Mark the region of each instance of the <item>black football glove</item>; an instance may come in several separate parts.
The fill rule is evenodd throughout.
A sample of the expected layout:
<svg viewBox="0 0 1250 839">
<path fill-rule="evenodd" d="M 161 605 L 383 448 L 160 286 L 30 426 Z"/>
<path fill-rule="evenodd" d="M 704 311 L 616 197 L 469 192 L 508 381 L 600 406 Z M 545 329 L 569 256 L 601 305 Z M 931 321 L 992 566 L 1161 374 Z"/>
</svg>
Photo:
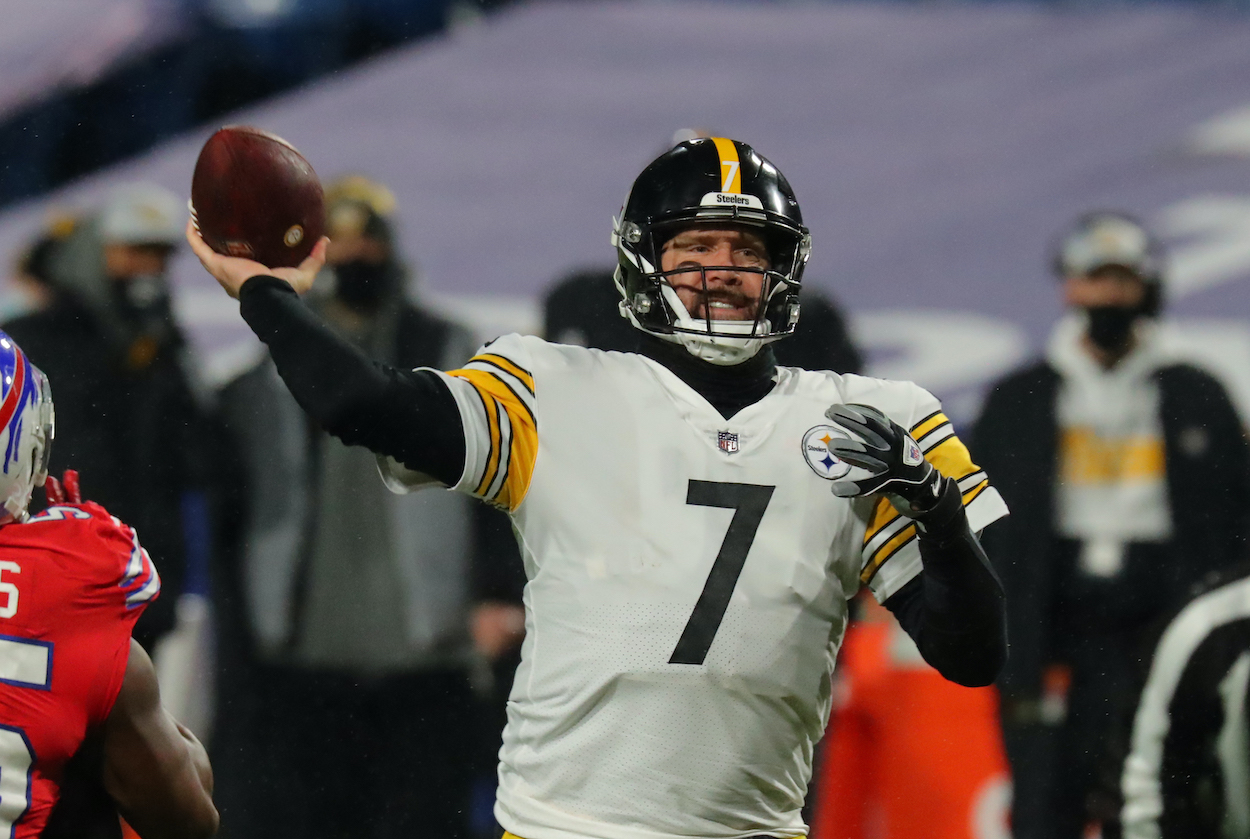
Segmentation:
<svg viewBox="0 0 1250 839">
<path fill-rule="evenodd" d="M 826 412 L 827 418 L 859 439 L 833 439 L 828 444 L 828 451 L 835 457 L 871 473 L 869 477 L 856 480 L 844 478 L 833 481 L 832 490 L 837 497 L 854 497 L 877 493 L 885 495 L 900 513 L 913 518 L 923 516 L 934 508 L 943 495 L 943 476 L 925 459 L 919 446 L 907 431 L 874 407 L 852 403 L 831 406 Z"/>
</svg>

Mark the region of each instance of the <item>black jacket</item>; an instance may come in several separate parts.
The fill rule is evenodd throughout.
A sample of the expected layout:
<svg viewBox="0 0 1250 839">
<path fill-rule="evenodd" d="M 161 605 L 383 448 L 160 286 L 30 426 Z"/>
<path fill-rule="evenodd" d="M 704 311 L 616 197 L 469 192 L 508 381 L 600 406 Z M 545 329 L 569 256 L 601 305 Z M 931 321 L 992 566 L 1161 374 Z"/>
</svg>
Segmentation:
<svg viewBox="0 0 1250 839">
<path fill-rule="evenodd" d="M 1039 693 L 1042 668 L 1063 648 L 1062 627 L 1065 617 L 1058 607 L 1065 583 L 1053 533 L 1057 442 L 1056 403 L 1061 374 L 1044 362 L 1006 377 L 993 388 L 972 437 L 972 448 L 1013 514 L 988 529 L 983 539 L 988 556 L 996 559 L 1008 601 L 1008 631 L 1013 645 L 1000 684 L 1008 696 L 1035 697 Z M 1250 451 L 1241 422 L 1222 386 L 1208 374 L 1192 366 L 1178 364 L 1158 369 L 1168 494 L 1175 530 L 1163 568 L 1145 563 L 1134 570 L 1131 556 L 1121 580 L 1131 593 L 1165 610 L 1184 597 L 1190 584 L 1212 570 L 1228 566 L 1243 556 L 1250 527 Z"/>
<path fill-rule="evenodd" d="M 80 471 L 84 496 L 105 506 L 114 515 L 134 527 L 161 574 L 163 592 L 138 622 L 134 636 L 148 647 L 175 624 L 174 607 L 183 588 L 189 546 L 204 550 L 202 507 L 191 502 L 207 489 L 208 454 L 204 442 L 209 418 L 195 398 L 186 368 L 184 338 L 171 320 L 157 338 L 136 335 L 130 344 L 120 343 L 94 311 L 66 293 L 51 308 L 5 323 L 3 328 L 49 378 L 56 411 L 56 436 L 51 450 L 50 473 L 59 477 L 66 468 Z"/>
</svg>

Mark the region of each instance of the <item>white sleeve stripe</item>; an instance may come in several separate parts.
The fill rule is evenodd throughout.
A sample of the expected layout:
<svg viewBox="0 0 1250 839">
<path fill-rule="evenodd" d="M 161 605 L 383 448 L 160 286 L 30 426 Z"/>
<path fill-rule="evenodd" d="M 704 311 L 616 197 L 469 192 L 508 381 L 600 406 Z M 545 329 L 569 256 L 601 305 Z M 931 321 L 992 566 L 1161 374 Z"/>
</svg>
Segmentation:
<svg viewBox="0 0 1250 839">
<path fill-rule="evenodd" d="M 954 435 L 954 428 L 949 422 L 941 425 L 927 433 L 917 441 L 924 452 L 928 452 L 947 439 Z"/>
<path fill-rule="evenodd" d="M 145 570 L 143 551 L 138 540 L 137 531 L 131 527 L 132 541 L 132 549 L 124 575 L 118 585 L 124 588 L 132 584 Z M 114 518 L 115 522 L 120 526 L 121 522 Z"/>
<path fill-rule="evenodd" d="M 150 575 L 146 583 L 140 588 L 130 593 L 126 598 L 126 606 L 132 607 L 150 600 L 154 598 L 160 590 L 160 579 L 155 567 L 149 559 L 148 564 L 150 571 Z"/>
<path fill-rule="evenodd" d="M 477 389 L 468 381 L 439 371 L 432 371 L 441 377 L 456 401 L 464 431 L 465 449 L 465 465 L 460 479 L 452 489 L 469 493 L 480 483 L 489 458 L 490 434 L 486 416 L 483 410 L 481 396 Z"/>
<path fill-rule="evenodd" d="M 983 470 L 979 470 L 957 481 L 961 493 L 967 492 L 978 485 L 988 477 Z"/>
<path fill-rule="evenodd" d="M 1008 508 L 994 486 L 988 486 L 969 502 L 964 503 L 970 529 L 975 533 L 979 532 L 992 523 L 1009 514 Z"/>
<path fill-rule="evenodd" d="M 492 411 L 491 406 L 496 402 L 480 391 L 470 383 L 468 383 L 476 395 L 479 407 L 482 413 L 483 423 L 486 433 L 486 439 L 487 443 L 485 455 L 481 464 L 479 482 L 474 486 L 475 491 L 486 478 L 486 473 L 489 469 L 492 456 L 496 450 L 496 442 L 494 437 L 490 432 L 490 415 Z"/>
<path fill-rule="evenodd" d="M 498 420 L 500 437 L 499 446 L 499 460 L 494 478 L 491 484 L 483 494 L 484 498 L 493 500 L 498 496 L 506 482 L 509 468 L 513 437 L 510 418 L 500 402 L 495 399 L 496 412 Z"/>
</svg>

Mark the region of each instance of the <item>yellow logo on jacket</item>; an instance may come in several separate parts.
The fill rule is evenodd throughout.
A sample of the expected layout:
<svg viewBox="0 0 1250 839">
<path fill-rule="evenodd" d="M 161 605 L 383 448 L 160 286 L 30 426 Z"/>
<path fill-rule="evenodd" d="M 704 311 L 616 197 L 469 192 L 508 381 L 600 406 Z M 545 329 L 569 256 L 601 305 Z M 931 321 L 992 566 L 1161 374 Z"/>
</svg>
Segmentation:
<svg viewBox="0 0 1250 839">
<path fill-rule="evenodd" d="M 1160 480 L 1165 474 L 1165 452 L 1162 438 L 1149 435 L 1138 435 L 1123 437 L 1102 437 L 1090 427 L 1076 426 L 1062 430 L 1060 449 L 1060 477 L 1063 482 L 1072 485 L 1113 484 Z"/>
</svg>

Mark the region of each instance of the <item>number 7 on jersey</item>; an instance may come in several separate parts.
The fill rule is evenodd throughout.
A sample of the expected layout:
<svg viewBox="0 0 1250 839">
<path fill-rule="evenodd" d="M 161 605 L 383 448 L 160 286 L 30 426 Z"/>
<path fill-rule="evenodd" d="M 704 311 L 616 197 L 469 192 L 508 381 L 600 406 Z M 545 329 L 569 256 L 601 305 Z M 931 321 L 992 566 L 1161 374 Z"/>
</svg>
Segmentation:
<svg viewBox="0 0 1250 839">
<path fill-rule="evenodd" d="M 734 509 L 734 514 L 699 598 L 668 663 L 702 665 L 725 614 L 738 579 L 775 487 L 762 485 L 700 481 L 691 479 L 688 485 L 687 505 Z"/>
</svg>

